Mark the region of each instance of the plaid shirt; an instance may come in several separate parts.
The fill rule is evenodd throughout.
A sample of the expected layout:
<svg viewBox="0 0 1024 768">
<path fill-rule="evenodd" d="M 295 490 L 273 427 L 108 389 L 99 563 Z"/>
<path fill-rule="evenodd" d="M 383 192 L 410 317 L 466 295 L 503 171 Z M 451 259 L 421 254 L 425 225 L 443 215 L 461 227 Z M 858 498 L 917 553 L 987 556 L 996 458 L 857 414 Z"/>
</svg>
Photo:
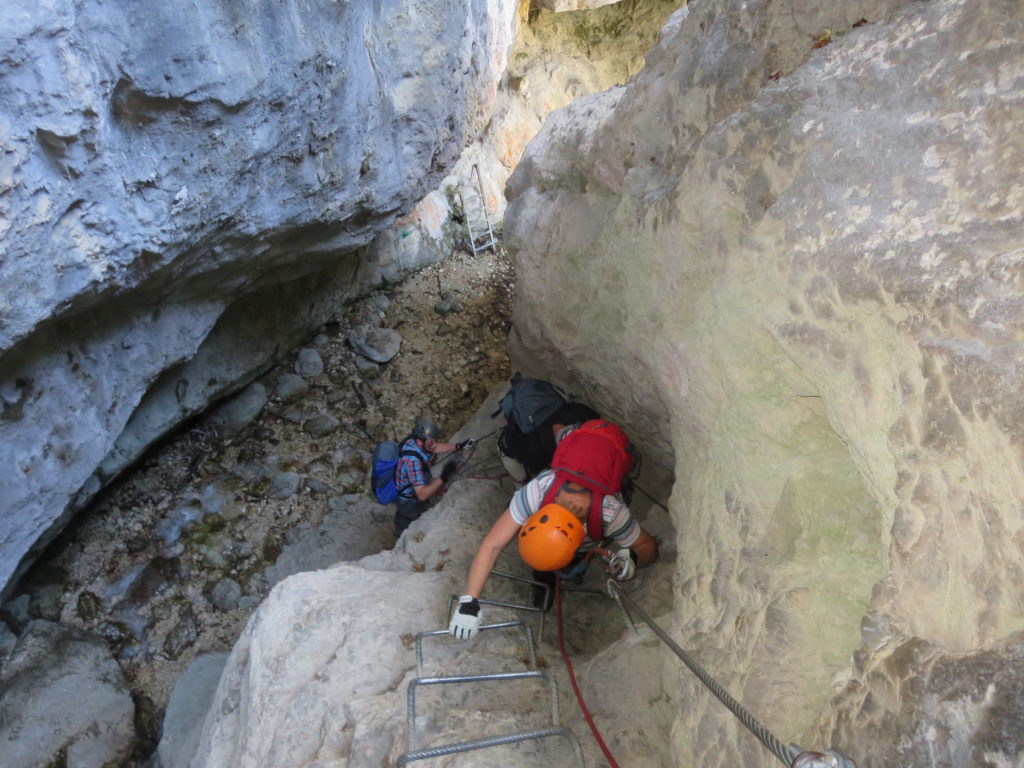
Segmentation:
<svg viewBox="0 0 1024 768">
<path fill-rule="evenodd" d="M 428 484 L 432 479 L 430 467 L 431 454 L 416 444 L 415 439 L 410 437 L 402 443 L 400 451 L 413 451 L 417 456 L 402 456 L 397 467 L 396 484 L 399 491 L 399 498 L 406 500 L 416 500 L 414 486 L 422 486 Z"/>
</svg>

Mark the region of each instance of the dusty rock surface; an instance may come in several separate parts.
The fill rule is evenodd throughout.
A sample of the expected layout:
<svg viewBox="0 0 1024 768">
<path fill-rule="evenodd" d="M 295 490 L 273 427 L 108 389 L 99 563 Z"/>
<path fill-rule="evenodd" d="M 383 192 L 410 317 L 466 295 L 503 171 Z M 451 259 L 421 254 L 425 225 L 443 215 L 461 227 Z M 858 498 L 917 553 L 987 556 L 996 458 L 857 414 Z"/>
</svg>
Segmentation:
<svg viewBox="0 0 1024 768">
<path fill-rule="evenodd" d="M 103 635 L 111 646 L 134 694 L 145 703 L 140 721 L 140 752 L 154 746 L 161 715 L 176 679 L 198 654 L 230 650 L 252 611 L 275 583 L 291 573 L 364 556 L 393 545 L 392 507 L 378 506 L 368 494 L 369 453 L 377 439 L 403 437 L 418 414 L 431 414 L 448 434 L 467 421 L 491 390 L 510 375 L 505 347 L 511 311 L 512 272 L 505 257 L 488 252 L 475 258 L 462 253 L 348 307 L 342 322 L 325 327 L 260 380 L 267 401 L 232 438 L 225 437 L 215 412 L 168 440 L 101 497 L 60 537 L 23 581 L 3 614 L 16 630 L 31 617 L 43 615 Z M 349 327 L 389 327 L 402 336 L 401 353 L 382 367 L 355 354 L 347 342 Z M 323 363 L 321 373 L 301 378 L 306 388 L 294 388 L 297 367 L 310 363 L 312 350 Z M 333 428 L 310 431 L 311 421 L 332 418 Z M 434 308 L 443 299 L 461 308 L 440 314 Z"/>
</svg>

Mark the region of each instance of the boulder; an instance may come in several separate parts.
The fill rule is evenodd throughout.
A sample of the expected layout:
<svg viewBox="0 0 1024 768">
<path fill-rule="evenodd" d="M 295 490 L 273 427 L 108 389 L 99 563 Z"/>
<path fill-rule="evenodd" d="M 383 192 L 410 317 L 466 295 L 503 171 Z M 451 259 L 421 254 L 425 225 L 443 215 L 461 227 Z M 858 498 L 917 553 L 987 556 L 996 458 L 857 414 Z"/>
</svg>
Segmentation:
<svg viewBox="0 0 1024 768">
<path fill-rule="evenodd" d="M 302 348 L 298 353 L 295 365 L 295 372 L 304 378 L 314 378 L 321 375 L 324 371 L 324 364 L 320 355 L 315 349 L 307 348 Z"/>
<path fill-rule="evenodd" d="M 3 746 L 3 764 L 9 768 L 39 768 L 58 763 L 70 766 L 96 766 L 122 764 L 130 755 L 134 739 L 134 705 L 120 668 L 111 655 L 106 643 L 98 636 L 65 625 L 33 620 L 19 638 L 0 674 L 0 742 Z"/>
<path fill-rule="evenodd" d="M 400 334 L 393 329 L 369 326 L 359 326 L 351 330 L 348 337 L 349 343 L 355 352 L 373 362 L 382 364 L 388 362 L 397 355 L 401 348 L 402 338 Z"/>
<path fill-rule="evenodd" d="M 250 424 L 254 421 L 268 401 L 266 389 L 261 382 L 253 382 L 236 396 L 217 409 L 212 418 L 213 422 L 220 427 L 224 436 L 229 437 L 236 436 Z"/>
<path fill-rule="evenodd" d="M 289 403 L 305 395 L 308 390 L 308 385 L 300 375 L 293 373 L 287 373 L 280 376 L 276 382 L 276 396 L 282 403 Z"/>
<path fill-rule="evenodd" d="M 340 423 L 339 419 L 328 414 L 320 414 L 309 419 L 304 422 L 303 427 L 304 431 L 315 437 L 326 437 L 338 430 Z"/>
<path fill-rule="evenodd" d="M 196 750 L 205 714 L 209 707 L 228 657 L 227 653 L 214 653 L 200 656 L 193 661 L 175 684 L 164 716 L 162 732 L 158 748 L 159 768 L 187 768 Z"/>
</svg>

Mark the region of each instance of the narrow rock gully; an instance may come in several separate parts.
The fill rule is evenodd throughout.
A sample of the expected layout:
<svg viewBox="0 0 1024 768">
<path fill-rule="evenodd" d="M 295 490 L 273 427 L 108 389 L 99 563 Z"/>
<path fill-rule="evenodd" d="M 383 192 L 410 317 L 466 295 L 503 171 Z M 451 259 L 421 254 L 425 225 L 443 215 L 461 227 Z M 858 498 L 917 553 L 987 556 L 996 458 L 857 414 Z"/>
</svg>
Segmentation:
<svg viewBox="0 0 1024 768">
<path fill-rule="evenodd" d="M 394 545 L 392 509 L 371 502 L 368 479 L 370 451 L 378 440 L 404 437 L 417 414 L 430 414 L 448 435 L 468 420 L 494 386 L 511 375 L 504 345 L 511 322 L 512 268 L 503 254 L 457 252 L 448 259 L 340 309 L 335 319 L 239 395 L 172 436 L 99 496 L 41 557 L 3 609 L 3 617 L 18 632 L 32 618 L 59 621 L 103 636 L 125 674 L 135 702 L 137 742 L 134 759 L 141 763 L 155 749 L 169 696 L 178 677 L 197 656 L 213 651 L 229 651 L 251 613 L 275 583 L 293 573 L 355 559 Z M 366 326 L 391 328 L 403 337 L 399 354 L 381 366 L 352 351 L 351 330 Z"/>
</svg>

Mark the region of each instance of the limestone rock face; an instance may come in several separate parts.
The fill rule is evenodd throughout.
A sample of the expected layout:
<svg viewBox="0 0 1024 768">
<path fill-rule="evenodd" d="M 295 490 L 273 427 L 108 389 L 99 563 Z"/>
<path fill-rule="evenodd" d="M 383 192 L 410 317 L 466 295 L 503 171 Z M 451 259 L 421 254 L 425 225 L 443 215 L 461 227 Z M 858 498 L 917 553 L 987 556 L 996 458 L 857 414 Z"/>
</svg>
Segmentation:
<svg viewBox="0 0 1024 768">
<path fill-rule="evenodd" d="M 0 457 L 8 468 L 0 488 L 0 585 L 4 585 L 94 492 L 169 428 L 244 384 L 336 311 L 339 301 L 414 264 L 364 260 L 362 248 L 438 183 L 486 119 L 510 43 L 515 13 L 512 0 L 351 2 L 215 4 L 174 1 L 151 7 L 129 2 L 12 1 L 0 7 L 0 250 Z"/>
<path fill-rule="evenodd" d="M 639 0 L 630 3 L 571 0 L 565 3 L 532 4 L 538 7 L 575 13 L 533 13 L 523 3 L 514 45 L 509 53 L 508 66 L 500 81 L 488 125 L 471 144 L 438 189 L 419 202 L 409 214 L 400 218 L 367 249 L 366 259 L 379 266 L 382 279 L 392 279 L 401 265 L 421 262 L 429 253 L 444 254 L 468 238 L 465 221 L 468 217 L 477 234 L 487 231 L 478 210 L 485 208 L 492 226 L 500 226 L 506 203 L 503 190 L 530 140 L 535 136 L 550 113 L 581 97 L 621 85 L 644 66 L 644 57 L 666 20 L 685 0 Z M 479 167 L 482 196 L 478 191 L 474 166 Z M 465 209 L 458 193 L 466 195 Z"/>
<path fill-rule="evenodd" d="M 1024 750 L 1020 736 L 981 722 L 1020 722 L 1020 699 L 1008 686 L 1021 675 L 1020 656 L 1011 644 L 984 657 L 1006 673 L 967 683 L 972 657 L 1024 627 L 1019 585 L 1024 563 L 1024 387 L 1024 339 L 1020 91 L 1024 69 L 1024 11 L 1019 3 L 946 0 L 926 4 L 887 2 L 698 2 L 672 16 L 643 71 L 622 89 L 584 99 L 552 116 L 509 182 L 506 226 L 518 276 L 513 352 L 531 370 L 567 370 L 566 383 L 606 414 L 622 421 L 648 454 L 674 462 L 676 485 L 671 500 L 680 552 L 674 633 L 726 676 L 733 692 L 781 738 L 846 749 L 863 766 L 897 764 L 901 748 L 922 756 L 949 713 L 935 703 L 947 682 L 917 686 L 914 654 L 893 652 L 923 642 L 944 658 L 941 674 L 974 703 L 958 722 L 980 734 L 972 741 L 933 740 L 935 765 L 992 764 L 1017 764 Z M 673 765 L 770 765 L 773 760 L 683 669 L 664 681 L 674 700 Z"/>
</svg>

